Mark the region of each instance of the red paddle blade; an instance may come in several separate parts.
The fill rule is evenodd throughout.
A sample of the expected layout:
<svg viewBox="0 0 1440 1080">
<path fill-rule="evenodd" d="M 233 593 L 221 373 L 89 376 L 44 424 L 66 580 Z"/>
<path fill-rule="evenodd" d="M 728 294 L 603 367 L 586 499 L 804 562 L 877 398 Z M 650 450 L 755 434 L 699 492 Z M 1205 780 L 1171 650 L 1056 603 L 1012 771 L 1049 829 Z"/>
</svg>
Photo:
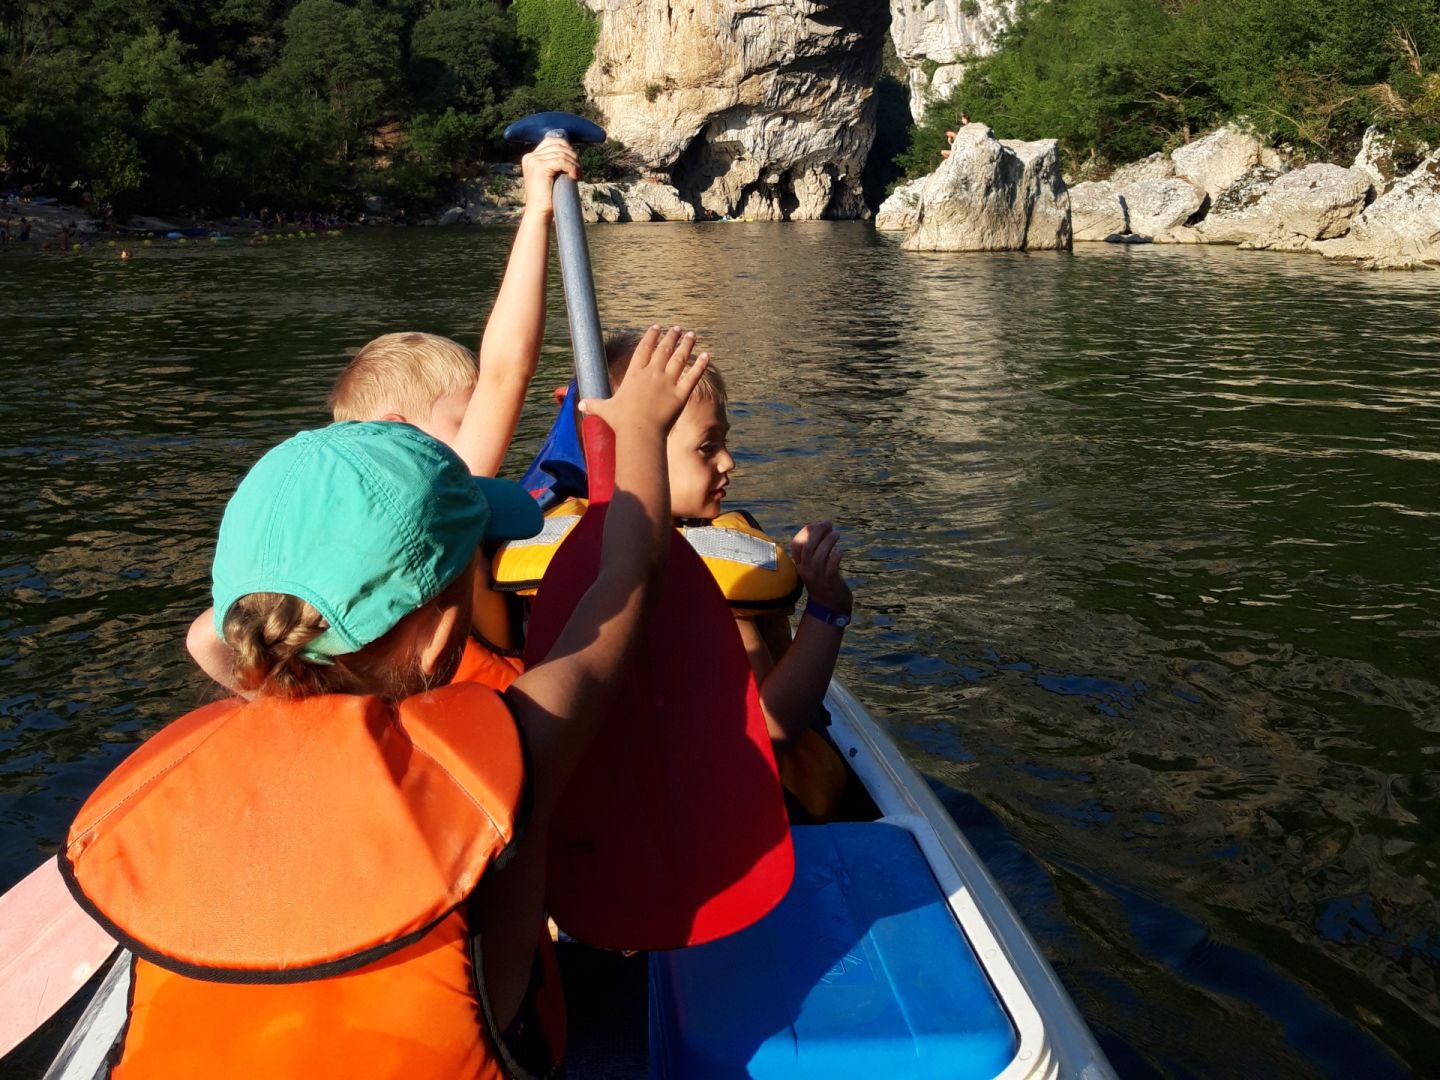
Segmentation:
<svg viewBox="0 0 1440 1080">
<path fill-rule="evenodd" d="M 652 950 L 699 944 L 738 931 L 763 917 L 786 893 L 793 875 L 793 856 L 781 789 L 753 675 L 732 615 L 709 570 L 678 533 L 673 536 L 664 580 L 645 633 L 631 660 L 619 701 L 563 796 L 551 828 L 547 890 L 549 912 L 570 936 L 601 947 Z M 553 558 L 535 602 L 527 638 L 526 667 L 544 658 L 598 570 L 605 508 L 592 506 Z"/>
</svg>

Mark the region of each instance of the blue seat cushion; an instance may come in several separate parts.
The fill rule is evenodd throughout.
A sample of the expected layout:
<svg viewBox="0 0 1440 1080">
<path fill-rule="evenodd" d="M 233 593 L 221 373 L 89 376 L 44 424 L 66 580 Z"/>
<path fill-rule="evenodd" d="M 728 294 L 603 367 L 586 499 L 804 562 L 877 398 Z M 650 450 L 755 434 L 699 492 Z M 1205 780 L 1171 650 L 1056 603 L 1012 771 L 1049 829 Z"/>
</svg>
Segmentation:
<svg viewBox="0 0 1440 1080">
<path fill-rule="evenodd" d="M 792 828 L 797 864 L 794 884 L 782 902 L 758 924 L 725 939 L 694 948 L 653 954 L 650 959 L 651 1076 L 688 1080 L 752 1078 L 935 1078 L 994 1077 L 1016 1054 L 1017 1034 L 909 831 L 878 821 Z"/>
</svg>

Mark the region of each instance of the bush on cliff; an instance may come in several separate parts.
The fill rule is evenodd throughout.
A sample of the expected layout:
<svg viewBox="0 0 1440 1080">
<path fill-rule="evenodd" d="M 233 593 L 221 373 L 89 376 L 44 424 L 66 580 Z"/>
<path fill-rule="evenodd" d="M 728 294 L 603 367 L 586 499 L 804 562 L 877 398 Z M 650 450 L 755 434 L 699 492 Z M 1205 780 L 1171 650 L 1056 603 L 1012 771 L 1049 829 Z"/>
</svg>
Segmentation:
<svg viewBox="0 0 1440 1080">
<path fill-rule="evenodd" d="M 946 100 L 931 107 L 901 161 L 911 176 L 931 172 L 944 145 L 943 130 L 954 125 L 962 111 L 1008 138 L 1059 137 L 1068 169 L 1124 162 L 1173 146 L 1225 120 L 1245 117 L 1265 135 L 1294 144 L 1314 159 L 1347 161 L 1365 125 L 1376 122 L 1404 138 L 1440 142 L 1440 5 L 1431 0 L 1056 0 L 1028 0 L 994 53 L 974 63 L 961 86 Z"/>
<path fill-rule="evenodd" d="M 536 58 L 534 84 L 536 90 L 554 102 L 555 107 L 574 107 L 584 101 L 583 78 L 593 59 L 599 31 L 598 18 L 577 0 L 515 0 L 511 8 L 519 35 L 533 48 Z"/>
</svg>

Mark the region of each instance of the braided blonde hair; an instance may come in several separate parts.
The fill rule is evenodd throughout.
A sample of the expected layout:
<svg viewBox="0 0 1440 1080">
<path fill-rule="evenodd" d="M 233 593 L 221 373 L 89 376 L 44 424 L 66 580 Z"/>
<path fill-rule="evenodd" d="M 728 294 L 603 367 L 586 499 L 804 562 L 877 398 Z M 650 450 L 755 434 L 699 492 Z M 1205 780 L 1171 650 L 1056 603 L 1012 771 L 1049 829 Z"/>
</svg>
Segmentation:
<svg viewBox="0 0 1440 1080">
<path fill-rule="evenodd" d="M 222 634 L 232 653 L 233 673 L 241 691 L 292 699 L 335 693 L 348 694 L 371 693 L 394 700 L 412 693 L 419 670 L 415 658 L 364 655 L 367 650 L 334 658 L 333 664 L 320 664 L 303 656 L 304 647 L 328 629 L 328 623 L 316 608 L 307 602 L 290 594 L 262 592 L 240 596 L 225 615 Z"/>
</svg>

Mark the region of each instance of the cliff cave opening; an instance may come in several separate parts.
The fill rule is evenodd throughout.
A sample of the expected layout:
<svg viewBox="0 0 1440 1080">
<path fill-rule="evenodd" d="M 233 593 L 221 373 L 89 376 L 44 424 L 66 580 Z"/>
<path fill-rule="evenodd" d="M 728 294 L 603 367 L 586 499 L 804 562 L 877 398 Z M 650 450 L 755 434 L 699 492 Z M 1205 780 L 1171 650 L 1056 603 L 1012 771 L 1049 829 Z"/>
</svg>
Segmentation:
<svg viewBox="0 0 1440 1080">
<path fill-rule="evenodd" d="M 872 103 L 875 110 L 875 135 L 861 174 L 861 183 L 864 200 L 873 215 L 886 197 L 888 188 L 903 177 L 904 170 L 895 160 L 909 148 L 914 128 L 910 107 L 910 92 L 903 66 L 896 55 L 887 31 L 884 61 L 874 89 Z"/>
</svg>

